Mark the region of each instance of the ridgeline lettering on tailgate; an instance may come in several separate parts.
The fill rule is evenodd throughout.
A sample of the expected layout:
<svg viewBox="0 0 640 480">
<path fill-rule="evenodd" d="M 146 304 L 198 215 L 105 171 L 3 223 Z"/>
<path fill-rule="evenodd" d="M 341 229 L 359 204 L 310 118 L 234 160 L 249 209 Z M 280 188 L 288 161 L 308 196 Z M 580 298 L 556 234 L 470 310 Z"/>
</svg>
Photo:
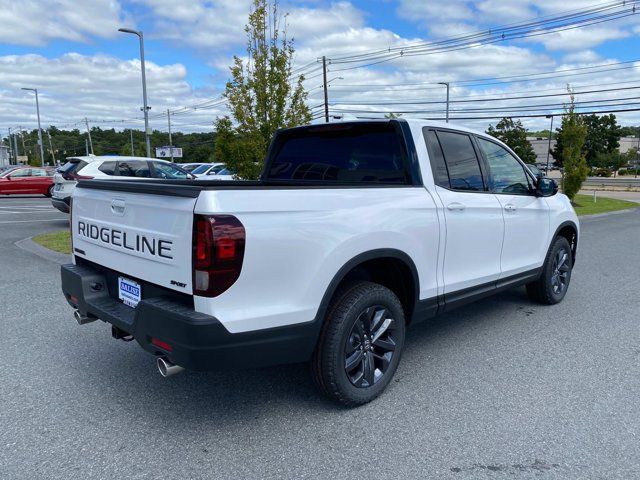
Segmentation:
<svg viewBox="0 0 640 480">
<path fill-rule="evenodd" d="M 114 246 L 141 253 L 146 253 L 173 260 L 172 251 L 173 241 L 158 239 L 139 234 L 135 234 L 133 238 L 124 231 L 112 228 L 97 225 L 82 221 L 78 221 L 78 234 L 87 238 L 100 241 Z"/>
</svg>

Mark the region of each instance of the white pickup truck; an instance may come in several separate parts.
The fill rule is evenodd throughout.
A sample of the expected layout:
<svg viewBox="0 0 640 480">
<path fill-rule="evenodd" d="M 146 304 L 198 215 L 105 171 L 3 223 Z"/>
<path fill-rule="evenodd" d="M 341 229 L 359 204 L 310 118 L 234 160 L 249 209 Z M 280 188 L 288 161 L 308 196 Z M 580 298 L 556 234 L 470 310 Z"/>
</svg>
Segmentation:
<svg viewBox="0 0 640 480">
<path fill-rule="evenodd" d="M 508 147 L 485 134 L 445 124 L 406 120 L 384 120 L 313 125 L 279 131 L 273 140 L 260 181 L 193 182 L 178 180 L 81 180 L 73 195 L 71 220 L 74 263 L 62 267 L 62 289 L 80 325 L 98 319 L 112 324 L 113 337 L 135 341 L 157 357 L 158 368 L 165 377 L 183 369 L 206 370 L 261 366 L 308 361 L 316 384 L 324 393 L 348 406 L 371 401 L 387 387 L 400 361 L 407 327 L 436 314 L 511 287 L 525 285 L 532 300 L 547 304 L 560 303 L 568 289 L 579 236 L 578 219 L 567 197 L 557 193 L 557 184 L 548 178 L 536 179 Z"/>
</svg>

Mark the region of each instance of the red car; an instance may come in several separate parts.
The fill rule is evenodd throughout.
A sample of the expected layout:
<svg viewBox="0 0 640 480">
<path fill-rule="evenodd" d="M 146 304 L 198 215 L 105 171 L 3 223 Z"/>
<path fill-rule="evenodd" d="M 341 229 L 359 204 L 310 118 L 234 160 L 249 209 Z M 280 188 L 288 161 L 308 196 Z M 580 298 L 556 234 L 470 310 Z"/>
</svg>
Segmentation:
<svg viewBox="0 0 640 480">
<path fill-rule="evenodd" d="M 53 181 L 54 170 L 36 167 L 25 166 L 11 169 L 0 173 L 0 195 L 19 194 L 41 194 L 50 197 L 54 188 Z"/>
</svg>

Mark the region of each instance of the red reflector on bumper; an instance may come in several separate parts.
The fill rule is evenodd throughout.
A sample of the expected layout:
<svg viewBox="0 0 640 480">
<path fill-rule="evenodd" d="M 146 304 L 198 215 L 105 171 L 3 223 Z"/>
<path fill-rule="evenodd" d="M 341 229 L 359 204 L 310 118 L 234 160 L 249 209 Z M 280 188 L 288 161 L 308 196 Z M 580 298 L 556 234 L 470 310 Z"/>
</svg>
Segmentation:
<svg viewBox="0 0 640 480">
<path fill-rule="evenodd" d="M 156 346 L 170 352 L 173 350 L 171 346 L 167 343 L 163 341 L 153 337 L 151 339 L 151 343 Z"/>
</svg>

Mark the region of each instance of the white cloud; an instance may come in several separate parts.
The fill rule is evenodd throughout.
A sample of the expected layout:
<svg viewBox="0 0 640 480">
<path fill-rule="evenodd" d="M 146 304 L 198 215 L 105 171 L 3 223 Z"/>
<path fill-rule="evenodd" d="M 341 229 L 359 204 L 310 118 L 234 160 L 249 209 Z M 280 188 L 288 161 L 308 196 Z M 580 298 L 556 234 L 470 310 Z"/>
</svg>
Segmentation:
<svg viewBox="0 0 640 480">
<path fill-rule="evenodd" d="M 125 24 L 133 24 L 117 0 L 92 0 L 88 1 L 58 0 L 53 4 L 44 0 L 17 1 L 11 0 L 0 0 L 0 42 L 10 44 L 36 46 L 44 45 L 51 40 L 61 39 L 82 42 L 87 42 L 93 37 L 111 38 L 117 35 L 117 28 Z"/>
<path fill-rule="evenodd" d="M 538 37 L 530 40 L 543 44 L 547 50 L 554 50 L 571 51 L 591 48 L 600 45 L 606 41 L 630 37 L 630 33 L 620 29 L 607 27 L 589 27 L 584 29 L 567 30 Z"/>
<path fill-rule="evenodd" d="M 141 118 L 140 106 L 142 102 L 140 64 L 138 60 L 123 60 L 103 55 L 87 56 L 71 53 L 51 60 L 38 55 L 0 56 L 0 103 L 4 106 L 0 111 L 0 123 L 9 126 L 20 125 L 35 128 L 35 112 L 33 98 L 29 93 L 21 91 L 20 87 L 34 87 L 39 89 L 40 105 L 43 126 L 73 124 L 86 117 L 95 121 Z M 206 93 L 213 96 L 213 92 L 195 92 L 185 80 L 187 73 L 185 67 L 179 64 L 161 66 L 147 61 L 146 68 L 150 104 L 153 108 L 151 115 L 159 114 L 168 107 L 174 108 L 211 98 Z M 104 123 L 99 126 L 120 128 L 134 126 L 140 128 L 141 121 L 129 120 L 121 123 Z M 206 124 L 210 125 L 216 111 L 209 110 L 202 113 L 198 120 L 206 118 Z M 166 119 L 153 120 L 151 126 L 165 128 Z"/>
</svg>

